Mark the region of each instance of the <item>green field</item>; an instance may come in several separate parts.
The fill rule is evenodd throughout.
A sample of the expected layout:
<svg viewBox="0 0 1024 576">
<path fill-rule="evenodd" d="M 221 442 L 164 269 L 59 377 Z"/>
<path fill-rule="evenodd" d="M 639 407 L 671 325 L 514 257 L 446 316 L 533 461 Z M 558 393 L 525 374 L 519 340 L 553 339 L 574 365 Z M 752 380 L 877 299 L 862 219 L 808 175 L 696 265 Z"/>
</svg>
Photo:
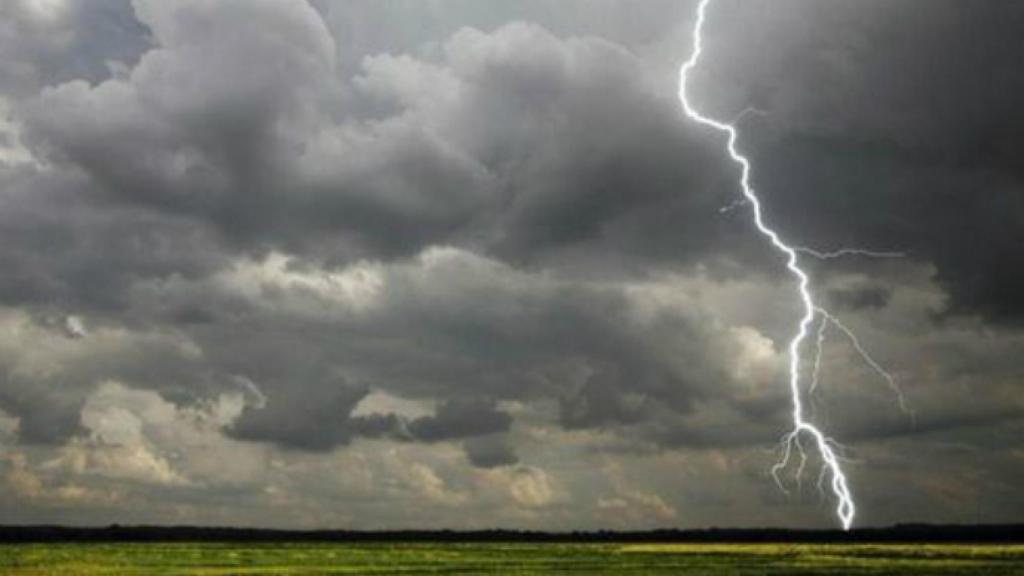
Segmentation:
<svg viewBox="0 0 1024 576">
<path fill-rule="evenodd" d="M 165 544 L 0 544 L 0 575 L 74 574 L 456 574 L 506 574 L 529 575 L 554 574 L 600 575 L 773 574 L 1024 574 L 1024 546 L 955 545 L 684 544 L 386 544 L 266 544 L 171 543 Z"/>
</svg>

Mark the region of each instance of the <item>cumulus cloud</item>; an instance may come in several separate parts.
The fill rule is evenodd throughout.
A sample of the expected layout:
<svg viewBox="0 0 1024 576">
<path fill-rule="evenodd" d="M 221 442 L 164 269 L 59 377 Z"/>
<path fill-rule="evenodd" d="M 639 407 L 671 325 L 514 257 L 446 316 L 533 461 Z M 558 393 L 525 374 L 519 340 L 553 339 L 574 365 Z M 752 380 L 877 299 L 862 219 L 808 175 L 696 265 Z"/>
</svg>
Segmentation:
<svg viewBox="0 0 1024 576">
<path fill-rule="evenodd" d="M 0 391 L 0 407 L 19 419 L 18 434 L 22 442 L 60 442 L 81 431 L 80 409 L 89 395 L 105 379 L 118 377 L 172 394 L 180 390 L 200 391 L 202 376 L 196 364 L 201 353 L 190 340 L 169 333 L 153 332 L 135 332 L 120 328 L 97 329 L 87 338 L 67 338 L 62 327 L 49 327 L 23 312 L 7 309 L 0 312 L 0 325 L 4 325 L 4 337 L 0 339 L 0 367 L 4 385 Z"/>
</svg>

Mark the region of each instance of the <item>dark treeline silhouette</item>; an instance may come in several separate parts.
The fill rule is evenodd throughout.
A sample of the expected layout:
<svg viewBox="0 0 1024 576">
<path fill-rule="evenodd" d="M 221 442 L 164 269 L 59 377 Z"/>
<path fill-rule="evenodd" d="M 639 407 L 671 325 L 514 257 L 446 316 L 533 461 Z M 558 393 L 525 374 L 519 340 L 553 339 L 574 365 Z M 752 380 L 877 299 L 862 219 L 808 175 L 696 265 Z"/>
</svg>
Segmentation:
<svg viewBox="0 0 1024 576">
<path fill-rule="evenodd" d="M 744 529 L 715 528 L 691 530 L 659 530 L 626 532 L 606 531 L 551 532 L 504 530 L 500 529 L 470 531 L 436 530 L 358 531 L 336 530 L 289 530 L 219 527 L 171 526 L 138 526 L 74 527 L 43 525 L 25 526 L 0 526 L 0 542 L 191 542 L 200 541 L 223 542 L 484 542 L 564 543 L 568 542 L 593 543 L 681 542 L 736 543 L 782 542 L 829 543 L 833 542 L 896 543 L 902 542 L 969 543 L 1024 543 L 1024 525 L 943 525 L 906 524 L 883 528 L 863 528 L 846 532 L 835 530 L 793 530 L 772 528 Z"/>
</svg>

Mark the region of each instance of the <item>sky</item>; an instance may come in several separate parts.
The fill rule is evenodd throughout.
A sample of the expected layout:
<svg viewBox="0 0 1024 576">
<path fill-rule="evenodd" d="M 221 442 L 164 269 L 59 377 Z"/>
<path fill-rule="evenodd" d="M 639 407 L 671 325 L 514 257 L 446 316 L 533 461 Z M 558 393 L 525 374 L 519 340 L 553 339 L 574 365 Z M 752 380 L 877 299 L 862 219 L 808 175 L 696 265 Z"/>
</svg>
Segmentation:
<svg viewBox="0 0 1024 576">
<path fill-rule="evenodd" d="M 754 229 L 720 134 L 686 119 L 677 100 L 678 67 L 690 53 L 694 0 L 393 0 L 12 0 L 0 4 L 0 515 L 2 523 L 243 525 L 291 528 L 524 528 L 549 530 L 729 526 L 834 527 L 833 500 L 815 488 L 820 463 L 811 458 L 802 481 L 786 469 L 781 491 L 769 474 L 790 424 L 786 348 L 802 309 L 784 262 Z M 913 415 L 900 412 L 893 392 L 835 329 L 826 331 L 818 387 L 806 397 L 812 419 L 840 443 L 861 526 L 911 522 L 1013 522 L 1024 508 L 1024 166 L 1023 3 L 988 0 L 715 0 L 709 9 L 704 54 L 692 77 L 691 99 L 706 115 L 736 120 L 767 219 L 788 243 L 823 251 L 849 247 L 902 252 L 903 258 L 804 259 L 815 293 L 895 378 Z"/>
</svg>

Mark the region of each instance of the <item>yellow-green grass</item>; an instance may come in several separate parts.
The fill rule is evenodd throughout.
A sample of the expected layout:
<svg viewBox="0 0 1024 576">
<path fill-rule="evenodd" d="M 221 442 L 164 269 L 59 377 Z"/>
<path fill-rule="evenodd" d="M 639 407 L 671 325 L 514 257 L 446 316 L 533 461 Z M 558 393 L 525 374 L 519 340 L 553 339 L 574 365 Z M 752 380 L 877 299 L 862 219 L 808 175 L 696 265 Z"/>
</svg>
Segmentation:
<svg viewBox="0 0 1024 576">
<path fill-rule="evenodd" d="M 129 544 L 0 544 L 0 575 L 84 574 L 125 575 L 148 574 L 203 575 L 249 574 L 492 574 L 534 575 L 551 574 L 601 575 L 671 575 L 878 574 L 981 575 L 1024 574 L 1024 545 L 979 545 L 753 544 L 426 544 L 418 543 L 330 544 L 133 543 Z"/>
</svg>

